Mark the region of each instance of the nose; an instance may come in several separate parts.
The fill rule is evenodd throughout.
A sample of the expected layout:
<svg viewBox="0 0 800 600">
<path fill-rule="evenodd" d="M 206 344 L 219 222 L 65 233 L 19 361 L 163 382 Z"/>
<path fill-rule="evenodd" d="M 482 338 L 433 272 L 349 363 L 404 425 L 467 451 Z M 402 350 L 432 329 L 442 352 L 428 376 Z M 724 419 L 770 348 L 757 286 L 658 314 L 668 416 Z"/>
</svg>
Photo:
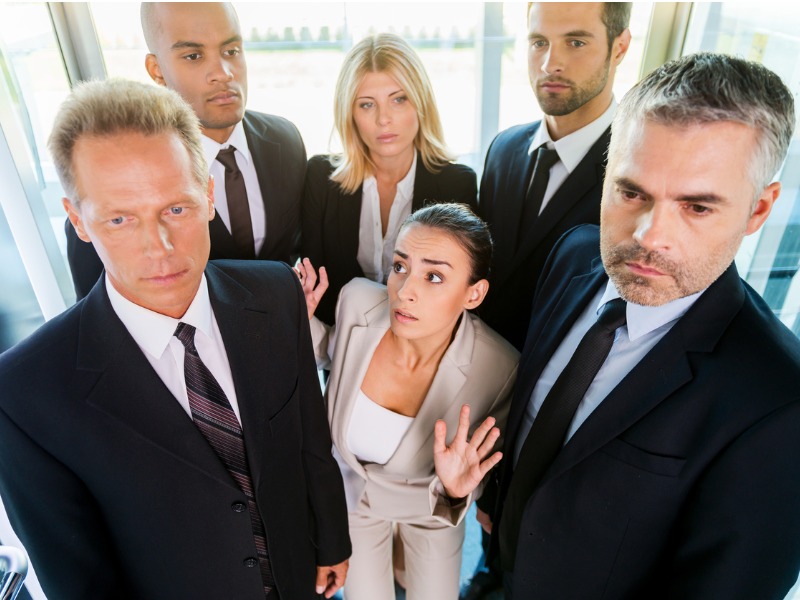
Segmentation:
<svg viewBox="0 0 800 600">
<path fill-rule="evenodd" d="M 225 82 L 231 81 L 233 78 L 233 70 L 232 65 L 221 56 L 211 59 L 208 75 L 209 82 L 213 83 L 218 81 Z"/>
<path fill-rule="evenodd" d="M 563 71 L 563 58 L 561 53 L 555 49 L 553 45 L 549 45 L 541 67 L 543 72 L 548 75 L 558 74 Z"/>
<path fill-rule="evenodd" d="M 412 277 L 406 276 L 398 289 L 398 297 L 401 301 L 412 303 L 416 301 L 417 297 L 416 284 Z"/>
<path fill-rule="evenodd" d="M 672 238 L 674 234 L 675 222 L 676 217 L 671 206 L 653 201 L 646 211 L 642 212 L 637 218 L 634 238 L 640 246 L 649 251 L 668 250 L 672 245 Z"/>
<path fill-rule="evenodd" d="M 378 105 L 376 108 L 376 123 L 381 126 L 388 125 L 391 121 L 390 113 L 389 112 L 388 107 L 383 107 Z"/>
<path fill-rule="evenodd" d="M 158 222 L 144 224 L 141 229 L 141 245 L 143 254 L 149 258 L 154 259 L 160 259 L 169 255 L 173 249 L 168 228 L 160 221 Z"/>
</svg>

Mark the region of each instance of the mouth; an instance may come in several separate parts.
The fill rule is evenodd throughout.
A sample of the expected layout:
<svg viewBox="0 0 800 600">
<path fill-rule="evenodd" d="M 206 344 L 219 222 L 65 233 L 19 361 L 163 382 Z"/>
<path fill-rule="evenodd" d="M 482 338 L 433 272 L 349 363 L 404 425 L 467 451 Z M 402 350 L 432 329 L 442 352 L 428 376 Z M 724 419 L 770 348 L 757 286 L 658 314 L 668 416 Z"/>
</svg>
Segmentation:
<svg viewBox="0 0 800 600">
<path fill-rule="evenodd" d="M 626 262 L 625 264 L 632 273 L 638 276 L 649 277 L 657 277 L 666 275 L 665 273 L 659 270 L 641 263 L 631 262 Z"/>
<path fill-rule="evenodd" d="M 408 312 L 395 309 L 393 312 L 396 321 L 400 323 L 409 323 L 416 322 L 418 319 Z"/>
<path fill-rule="evenodd" d="M 386 133 L 388 134 L 383 134 L 377 137 L 377 140 L 382 143 L 390 143 L 394 141 L 398 138 L 397 134 Z"/>
<path fill-rule="evenodd" d="M 227 105 L 237 103 L 239 102 L 239 93 L 234 90 L 227 89 L 216 93 L 208 98 L 209 103 L 217 105 Z"/>
<path fill-rule="evenodd" d="M 187 269 L 167 274 L 151 276 L 143 279 L 148 282 L 160 286 L 167 286 L 173 284 L 188 273 L 188 269 Z"/>
<path fill-rule="evenodd" d="M 557 93 L 565 91 L 571 89 L 571 85 L 567 83 L 562 81 L 547 80 L 539 83 L 539 88 L 548 93 Z"/>
</svg>

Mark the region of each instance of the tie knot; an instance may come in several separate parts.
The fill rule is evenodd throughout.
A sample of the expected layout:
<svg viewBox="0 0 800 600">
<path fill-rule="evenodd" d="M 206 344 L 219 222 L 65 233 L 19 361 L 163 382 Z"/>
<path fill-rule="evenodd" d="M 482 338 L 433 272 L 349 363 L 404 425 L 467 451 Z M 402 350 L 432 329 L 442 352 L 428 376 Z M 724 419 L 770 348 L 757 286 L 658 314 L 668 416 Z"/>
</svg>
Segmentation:
<svg viewBox="0 0 800 600">
<path fill-rule="evenodd" d="M 609 331 L 614 331 L 626 323 L 626 303 L 622 298 L 617 298 L 608 302 L 602 307 L 601 312 L 598 318 L 597 323 L 605 328 Z"/>
<path fill-rule="evenodd" d="M 194 345 L 195 327 L 189 324 L 180 321 L 173 335 L 188 349 L 193 349 Z"/>
<path fill-rule="evenodd" d="M 543 168 L 549 170 L 553 165 L 559 161 L 559 155 L 555 149 L 549 149 L 544 145 L 538 148 L 536 161 L 538 170 Z"/>
<path fill-rule="evenodd" d="M 238 170 L 238 166 L 235 159 L 235 152 L 236 148 L 232 146 L 227 147 L 229 148 L 221 149 L 216 158 L 223 165 L 227 171 L 231 171 Z"/>
</svg>

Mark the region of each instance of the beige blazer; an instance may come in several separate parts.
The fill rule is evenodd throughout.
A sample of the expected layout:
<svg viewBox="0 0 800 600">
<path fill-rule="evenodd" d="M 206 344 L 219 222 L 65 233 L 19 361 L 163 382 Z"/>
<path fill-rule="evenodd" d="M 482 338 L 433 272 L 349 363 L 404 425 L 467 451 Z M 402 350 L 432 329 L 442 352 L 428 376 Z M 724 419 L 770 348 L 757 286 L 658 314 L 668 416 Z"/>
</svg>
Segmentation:
<svg viewBox="0 0 800 600">
<path fill-rule="evenodd" d="M 454 507 L 438 496 L 433 461 L 434 424 L 438 418 L 447 421 L 448 444 L 455 433 L 462 403 L 471 406 L 471 432 L 489 415 L 493 415 L 503 431 L 515 380 L 519 355 L 512 346 L 475 316 L 465 310 L 453 341 L 445 353 L 423 404 L 396 451 L 386 464 L 361 464 L 347 446 L 346 439 L 355 399 L 377 345 L 390 327 L 386 286 L 358 277 L 343 287 L 336 309 L 336 330 L 324 329 L 318 321 L 313 327 L 318 364 L 323 366 L 329 357 L 331 371 L 326 394 L 328 416 L 333 440 L 345 481 L 349 509 L 369 507 L 371 514 L 393 520 L 411 522 L 442 521 L 454 525 L 459 523 L 474 497 Z"/>
</svg>

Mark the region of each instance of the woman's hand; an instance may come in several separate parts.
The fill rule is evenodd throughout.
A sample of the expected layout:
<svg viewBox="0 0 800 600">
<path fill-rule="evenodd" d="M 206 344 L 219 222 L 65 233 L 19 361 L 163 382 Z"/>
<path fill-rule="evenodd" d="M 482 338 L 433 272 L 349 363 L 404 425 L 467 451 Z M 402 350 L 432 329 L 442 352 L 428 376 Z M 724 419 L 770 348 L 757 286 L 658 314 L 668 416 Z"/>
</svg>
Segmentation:
<svg viewBox="0 0 800 600">
<path fill-rule="evenodd" d="M 484 421 L 474 432 L 471 439 L 467 441 L 470 409 L 468 405 L 463 405 L 460 412 L 458 428 L 450 447 L 445 444 L 447 429 L 445 421 L 439 420 L 435 423 L 434 440 L 434 464 L 436 473 L 443 485 L 448 496 L 453 499 L 464 498 L 477 488 L 484 477 L 502 458 L 502 452 L 496 452 L 489 456 L 500 434 L 493 417 L 487 417 Z"/>
<path fill-rule="evenodd" d="M 328 280 L 325 267 L 319 267 L 319 279 L 313 266 L 308 258 L 304 258 L 295 265 L 294 269 L 300 280 L 305 297 L 308 311 L 308 318 L 311 320 L 318 305 L 320 300 L 324 294 L 328 287 Z"/>
</svg>

